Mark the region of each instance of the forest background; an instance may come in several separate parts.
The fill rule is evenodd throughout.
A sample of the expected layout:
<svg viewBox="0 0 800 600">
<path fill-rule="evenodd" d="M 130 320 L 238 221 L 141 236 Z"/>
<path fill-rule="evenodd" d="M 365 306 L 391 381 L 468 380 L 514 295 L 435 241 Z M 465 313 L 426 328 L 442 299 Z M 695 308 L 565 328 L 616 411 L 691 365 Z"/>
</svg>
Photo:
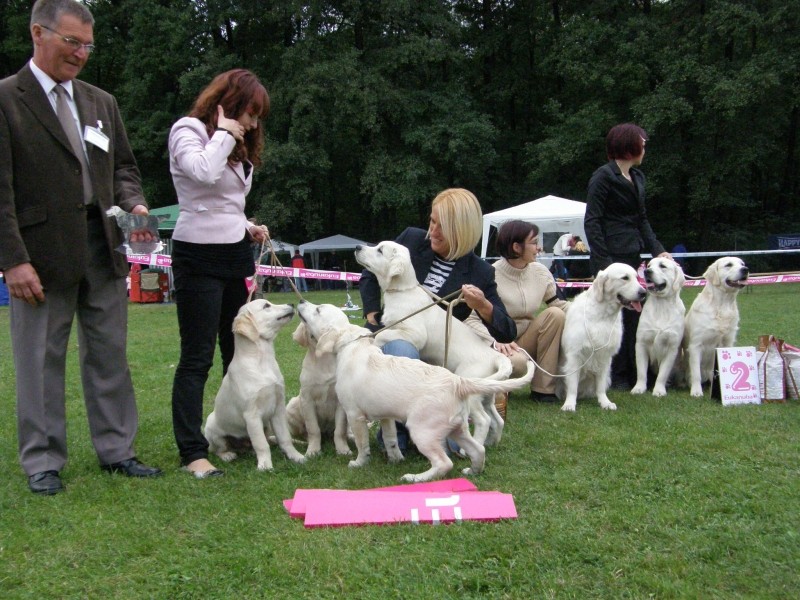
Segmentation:
<svg viewBox="0 0 800 600">
<path fill-rule="evenodd" d="M 194 97 L 217 73 L 238 66 L 256 71 L 271 93 L 272 111 L 266 123 L 265 160 L 248 198 L 248 212 L 268 224 L 274 237 L 298 243 L 338 233 L 374 242 L 395 237 L 406 225 L 426 226 L 430 200 L 440 190 L 454 185 L 475 191 L 486 213 L 548 194 L 583 200 L 591 172 L 605 162 L 604 135 L 617 122 L 635 121 L 649 132 L 646 161 L 648 212 L 657 234 L 667 248 L 681 241 L 691 250 L 761 249 L 769 233 L 791 233 L 798 228 L 798 112 L 800 97 L 800 0 L 725 1 L 721 0 L 349 0 L 304 2 L 297 0 L 86 0 L 96 19 L 94 34 L 97 49 L 80 76 L 117 96 L 152 207 L 176 203 L 169 173 L 166 143 L 170 125 L 187 112 Z M 0 5 L 0 77 L 19 71 L 31 55 L 29 20 L 33 0 L 4 0 Z"/>
</svg>

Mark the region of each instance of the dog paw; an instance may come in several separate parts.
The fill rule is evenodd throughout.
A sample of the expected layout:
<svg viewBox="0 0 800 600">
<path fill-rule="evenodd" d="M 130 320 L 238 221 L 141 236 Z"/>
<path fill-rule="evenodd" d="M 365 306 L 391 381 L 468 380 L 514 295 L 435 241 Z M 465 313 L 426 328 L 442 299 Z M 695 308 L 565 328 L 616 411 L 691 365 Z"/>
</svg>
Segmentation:
<svg viewBox="0 0 800 600">
<path fill-rule="evenodd" d="M 344 449 L 340 449 L 338 447 L 336 451 L 338 455 L 347 456 L 348 456 L 352 455 L 352 451 L 348 448 Z"/>
<path fill-rule="evenodd" d="M 702 387 L 697 386 L 699 387 L 692 387 L 690 393 L 691 397 L 703 397 L 703 392 Z"/>
<path fill-rule="evenodd" d="M 303 455 L 298 453 L 296 456 L 289 456 L 290 460 L 298 464 L 304 464 L 306 461 L 306 456 Z"/>
<path fill-rule="evenodd" d="M 661 386 L 655 386 L 653 390 L 652 395 L 655 397 L 663 397 L 667 395 L 667 393 L 665 387 Z"/>
<path fill-rule="evenodd" d="M 607 402 L 606 404 L 601 405 L 601 408 L 607 410 L 617 410 L 617 406 L 615 403 L 611 402 Z"/>
<path fill-rule="evenodd" d="M 564 402 L 566 403 L 561 407 L 561 411 L 568 412 L 575 412 L 576 410 L 576 405 L 574 404 Z"/>
<path fill-rule="evenodd" d="M 321 452 L 320 449 L 313 450 L 310 448 L 306 450 L 305 457 L 308 458 L 313 458 L 320 455 Z"/>
<path fill-rule="evenodd" d="M 348 462 L 348 467 L 353 468 L 360 468 L 360 467 L 364 466 L 364 462 L 362 462 L 358 460 L 352 460 Z"/>
<path fill-rule="evenodd" d="M 273 468 L 272 464 L 265 462 L 258 462 L 257 467 L 258 471 L 273 471 Z"/>
<path fill-rule="evenodd" d="M 411 483 L 415 483 L 419 481 L 416 475 L 414 474 L 406 474 L 401 477 L 402 481 Z"/>
<path fill-rule="evenodd" d="M 638 383 L 631 389 L 630 393 L 636 395 L 643 394 L 646 390 L 646 386 L 643 384 L 638 384 Z"/>
<path fill-rule="evenodd" d="M 472 468 L 471 467 L 467 467 L 461 470 L 463 475 L 468 476 L 474 475 L 474 472 Z"/>
<path fill-rule="evenodd" d="M 237 453 L 233 452 L 223 452 L 218 454 L 219 457 L 222 461 L 226 462 L 230 462 L 237 458 Z"/>
</svg>

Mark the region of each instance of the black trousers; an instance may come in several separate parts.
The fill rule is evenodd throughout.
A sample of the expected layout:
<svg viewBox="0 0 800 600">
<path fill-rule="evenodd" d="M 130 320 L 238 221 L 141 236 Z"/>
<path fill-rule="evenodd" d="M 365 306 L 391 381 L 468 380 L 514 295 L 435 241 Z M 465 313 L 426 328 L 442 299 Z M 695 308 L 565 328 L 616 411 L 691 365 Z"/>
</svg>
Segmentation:
<svg viewBox="0 0 800 600">
<path fill-rule="evenodd" d="M 173 428 L 182 466 L 195 460 L 208 457 L 208 443 L 202 433 L 204 387 L 213 361 L 217 339 L 219 343 L 224 376 L 234 354 L 234 336 L 232 330 L 232 323 L 239 309 L 247 300 L 247 290 L 243 277 L 229 278 L 184 273 L 178 268 L 174 268 L 175 297 L 181 342 L 180 358 L 175 375 L 172 393 Z"/>
</svg>

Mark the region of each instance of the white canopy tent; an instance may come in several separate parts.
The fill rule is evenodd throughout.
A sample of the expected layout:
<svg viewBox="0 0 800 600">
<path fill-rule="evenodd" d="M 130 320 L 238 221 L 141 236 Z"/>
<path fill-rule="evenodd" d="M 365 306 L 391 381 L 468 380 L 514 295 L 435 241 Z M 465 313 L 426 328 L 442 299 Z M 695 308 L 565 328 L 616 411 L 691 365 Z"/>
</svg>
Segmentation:
<svg viewBox="0 0 800 600">
<path fill-rule="evenodd" d="M 318 265 L 319 253 L 327 251 L 352 250 L 359 245 L 367 246 L 372 244 L 360 240 L 339 234 L 306 243 L 299 246 L 300 253 L 303 255 L 310 253 L 312 260 L 312 268 L 317 269 Z"/>
<path fill-rule="evenodd" d="M 535 223 L 540 229 L 540 243 L 545 232 L 562 233 L 570 233 L 581 236 L 582 240 L 586 241 L 583 223 L 586 207 L 585 203 L 549 195 L 544 197 L 502 210 L 487 214 L 483 216 L 483 229 L 481 257 L 486 258 L 489 241 L 489 236 L 492 226 L 498 228 L 507 221 L 518 220 Z"/>
</svg>

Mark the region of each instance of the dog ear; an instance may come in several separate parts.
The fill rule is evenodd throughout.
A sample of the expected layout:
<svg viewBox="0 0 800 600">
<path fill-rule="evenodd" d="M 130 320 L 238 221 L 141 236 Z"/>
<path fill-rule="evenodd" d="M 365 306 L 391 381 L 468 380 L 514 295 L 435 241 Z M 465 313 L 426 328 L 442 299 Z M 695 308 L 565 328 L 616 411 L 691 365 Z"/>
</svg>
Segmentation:
<svg viewBox="0 0 800 600">
<path fill-rule="evenodd" d="M 720 279 L 719 274 L 717 268 L 717 262 L 711 264 L 707 269 L 703 276 L 711 284 L 716 286 L 720 284 Z"/>
<path fill-rule="evenodd" d="M 402 260 L 402 256 L 400 256 L 396 253 L 394 253 L 389 262 L 388 278 L 390 280 L 402 274 L 406 263 Z"/>
<path fill-rule="evenodd" d="M 594 294 L 596 301 L 602 301 L 605 293 L 605 289 L 608 277 L 605 271 L 601 269 L 595 277 L 594 281 L 590 288 L 590 293 Z"/>
<path fill-rule="evenodd" d="M 234 320 L 232 329 L 234 333 L 244 336 L 254 342 L 258 340 L 259 336 L 259 332 L 255 322 L 252 316 L 248 311 L 239 315 Z"/>
<path fill-rule="evenodd" d="M 328 353 L 334 352 L 336 343 L 340 337 L 342 332 L 332 329 L 330 329 L 323 334 L 317 341 L 316 352 L 317 356 Z"/>
<path fill-rule="evenodd" d="M 305 323 L 301 321 L 298 325 L 294 332 L 292 336 L 293 340 L 301 346 L 307 348 L 311 345 L 311 338 Z"/>
<path fill-rule="evenodd" d="M 676 275 L 673 284 L 673 291 L 680 292 L 686 281 L 685 276 L 682 269 L 679 264 L 676 263 L 675 266 Z"/>
</svg>

